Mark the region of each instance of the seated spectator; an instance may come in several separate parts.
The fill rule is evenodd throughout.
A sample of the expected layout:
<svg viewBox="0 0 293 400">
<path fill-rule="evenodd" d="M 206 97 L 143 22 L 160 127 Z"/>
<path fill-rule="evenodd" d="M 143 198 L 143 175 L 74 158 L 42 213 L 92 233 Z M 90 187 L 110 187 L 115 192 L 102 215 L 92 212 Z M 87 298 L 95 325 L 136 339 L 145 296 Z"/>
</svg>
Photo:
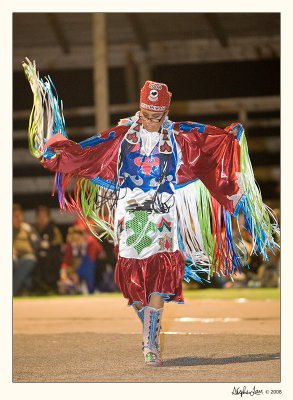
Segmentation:
<svg viewBox="0 0 293 400">
<path fill-rule="evenodd" d="M 270 253 L 268 261 L 261 261 L 257 269 L 254 274 L 250 274 L 248 284 L 249 287 L 279 287 L 280 273 L 280 256 L 279 251 L 274 254 Z"/>
<path fill-rule="evenodd" d="M 69 229 L 65 253 L 61 267 L 60 275 L 60 279 L 58 283 L 60 294 L 71 293 L 94 293 L 96 288 L 96 262 L 97 258 L 105 258 L 106 256 L 102 246 L 98 240 L 79 226 L 74 226 Z M 86 283 L 86 290 L 84 290 L 82 284 Z"/>
<path fill-rule="evenodd" d="M 267 262 L 253 254 L 249 263 L 251 268 L 246 273 L 248 280 L 248 287 L 254 288 L 255 287 L 278 287 L 280 278 L 280 252 L 276 250 L 275 255 L 272 251 L 268 254 L 269 258 Z M 274 213 L 278 220 L 280 220 L 280 209 L 273 209 Z M 278 244 L 279 238 L 280 237 L 276 237 L 275 240 Z"/>
<path fill-rule="evenodd" d="M 96 263 L 97 264 L 96 269 L 96 287 L 98 291 L 103 292 L 111 292 L 118 291 L 114 281 L 114 274 L 116 263 L 116 257 L 114 253 L 114 247 L 113 243 L 112 243 L 107 240 L 103 240 L 103 248 L 105 252 L 105 257 L 98 257 Z M 92 236 L 90 231 L 88 227 L 81 218 L 77 217 L 75 222 L 75 226 L 78 226 L 87 231 L 90 236 Z"/>
<path fill-rule="evenodd" d="M 44 206 L 39 206 L 36 210 L 36 222 L 34 226 L 40 237 L 40 244 L 37 253 L 37 265 L 33 272 L 33 288 L 34 292 L 39 293 L 58 292 L 57 283 L 59 276 L 60 267 L 62 260 L 62 250 L 63 240 L 61 232 L 55 223 L 51 218 L 51 213 L 49 208 Z"/>
<path fill-rule="evenodd" d="M 34 228 L 29 224 L 24 222 L 24 214 L 22 208 L 19 204 L 13 204 L 13 295 L 17 295 L 21 291 L 25 294 L 30 293 L 32 286 L 32 273 L 36 265 L 37 259 L 36 254 L 39 244 L 39 238 Z"/>
<path fill-rule="evenodd" d="M 113 292 L 118 290 L 115 284 L 114 278 L 114 274 L 116 262 L 116 259 L 114 249 L 114 245 L 108 241 L 106 239 L 103 243 L 103 247 L 105 251 L 106 255 L 106 259 L 98 259 L 97 264 L 96 277 L 97 287 L 100 292 Z"/>
</svg>

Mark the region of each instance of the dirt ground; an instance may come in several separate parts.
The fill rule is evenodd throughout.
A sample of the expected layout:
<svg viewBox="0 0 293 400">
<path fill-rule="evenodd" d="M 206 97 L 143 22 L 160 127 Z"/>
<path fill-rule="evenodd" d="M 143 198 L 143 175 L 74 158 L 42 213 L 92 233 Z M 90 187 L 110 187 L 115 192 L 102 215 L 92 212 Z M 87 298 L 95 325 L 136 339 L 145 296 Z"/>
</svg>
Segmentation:
<svg viewBox="0 0 293 400">
<path fill-rule="evenodd" d="M 125 299 L 113 297 L 89 297 L 21 300 L 14 301 L 13 376 L 13 382 L 280 382 L 280 303 L 276 300 L 251 301 L 235 300 L 185 300 L 185 305 L 167 304 L 164 311 L 161 340 L 162 344 L 163 366 L 159 368 L 152 368 L 144 365 L 141 349 L 141 324 L 131 307 L 127 307 Z"/>
</svg>

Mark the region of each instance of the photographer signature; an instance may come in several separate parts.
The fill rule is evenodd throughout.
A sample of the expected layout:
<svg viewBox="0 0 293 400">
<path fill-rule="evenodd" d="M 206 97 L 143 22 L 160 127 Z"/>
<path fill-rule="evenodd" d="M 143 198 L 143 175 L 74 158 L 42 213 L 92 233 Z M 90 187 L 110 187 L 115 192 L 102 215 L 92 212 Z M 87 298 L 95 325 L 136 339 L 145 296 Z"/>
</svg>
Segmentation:
<svg viewBox="0 0 293 400">
<path fill-rule="evenodd" d="M 232 392 L 232 395 L 240 395 L 242 397 L 244 395 L 251 395 L 249 396 L 259 395 L 263 394 L 263 390 L 259 390 L 254 386 L 252 390 L 248 390 L 244 385 L 243 388 L 237 387 L 236 389 L 235 385 Z"/>
</svg>

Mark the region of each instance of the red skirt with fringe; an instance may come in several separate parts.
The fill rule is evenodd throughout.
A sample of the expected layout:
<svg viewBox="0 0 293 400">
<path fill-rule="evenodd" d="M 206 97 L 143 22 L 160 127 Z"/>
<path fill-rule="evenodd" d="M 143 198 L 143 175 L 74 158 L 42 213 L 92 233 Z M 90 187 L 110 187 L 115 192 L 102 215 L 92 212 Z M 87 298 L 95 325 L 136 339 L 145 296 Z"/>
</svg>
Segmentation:
<svg viewBox="0 0 293 400">
<path fill-rule="evenodd" d="M 128 299 L 129 305 L 139 302 L 144 306 L 149 303 L 149 297 L 153 292 L 161 295 L 165 301 L 174 301 L 178 303 L 184 303 L 182 288 L 182 282 L 184 274 L 185 260 L 180 250 L 178 250 L 174 252 L 161 252 L 144 259 L 138 259 L 118 257 L 115 272 L 115 282 L 117 286 L 121 291 L 124 297 Z"/>
</svg>

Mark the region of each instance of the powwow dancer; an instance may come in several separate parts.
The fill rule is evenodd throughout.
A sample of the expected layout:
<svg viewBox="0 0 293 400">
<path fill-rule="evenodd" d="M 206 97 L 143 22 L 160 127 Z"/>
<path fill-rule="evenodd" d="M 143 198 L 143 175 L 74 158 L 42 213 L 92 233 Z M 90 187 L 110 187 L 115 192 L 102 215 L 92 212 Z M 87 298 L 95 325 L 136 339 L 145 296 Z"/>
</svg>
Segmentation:
<svg viewBox="0 0 293 400">
<path fill-rule="evenodd" d="M 241 246 L 241 229 L 246 229 L 250 233 L 253 243 L 252 253 L 260 254 L 267 261 L 269 252 L 279 248 L 273 237 L 280 232 L 271 210 L 264 204 L 255 182 L 242 124 L 236 123 L 223 129 L 195 122 L 171 122 L 168 117 L 171 95 L 166 84 L 147 81 L 140 92 L 140 109 L 134 116 L 120 120 L 118 125 L 79 143 L 68 140 L 63 115 L 60 108 L 56 91 L 50 78 L 40 80 L 35 65 L 27 59 L 23 66 L 34 96 L 34 102 L 29 124 L 29 144 L 31 153 L 40 160 L 44 167 L 56 172 L 55 184 L 61 209 L 77 212 L 99 239 L 106 235 L 113 240 L 119 252 L 115 273 L 115 281 L 129 304 L 133 306 L 143 324 L 143 351 L 146 365 L 157 366 L 161 364 L 160 345 L 159 339 L 164 302 L 174 301 L 183 304 L 182 278 L 189 282 L 191 278 L 200 282 L 204 279 L 203 274 L 208 274 L 208 279 L 215 274 L 230 275 L 241 272 L 246 263 L 247 253 L 245 246 Z M 244 217 L 245 227 L 238 224 L 241 213 Z M 73 185 L 74 191 L 69 191 L 69 185 Z"/>
</svg>

